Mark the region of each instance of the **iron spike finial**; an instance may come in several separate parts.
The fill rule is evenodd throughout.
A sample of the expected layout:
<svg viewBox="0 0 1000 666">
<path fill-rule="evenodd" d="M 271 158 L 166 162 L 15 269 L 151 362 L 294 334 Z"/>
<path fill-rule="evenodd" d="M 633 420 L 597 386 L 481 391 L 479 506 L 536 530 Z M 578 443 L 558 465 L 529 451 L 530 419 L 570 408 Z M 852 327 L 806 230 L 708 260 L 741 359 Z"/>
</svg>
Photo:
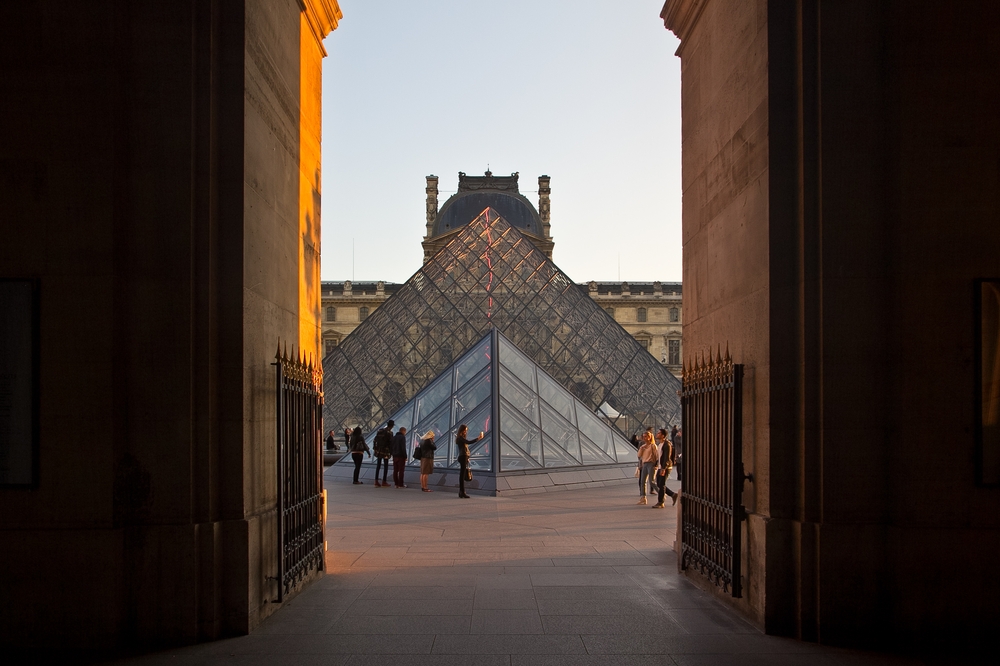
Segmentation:
<svg viewBox="0 0 1000 666">
<path fill-rule="evenodd" d="M 716 363 L 720 365 L 722 364 L 723 358 L 722 360 L 721 349 L 721 344 L 717 345 L 717 350 Z"/>
<path fill-rule="evenodd" d="M 732 358 L 730 354 L 729 344 L 727 340 L 727 342 L 726 353 L 725 358 L 727 362 L 731 362 Z"/>
</svg>

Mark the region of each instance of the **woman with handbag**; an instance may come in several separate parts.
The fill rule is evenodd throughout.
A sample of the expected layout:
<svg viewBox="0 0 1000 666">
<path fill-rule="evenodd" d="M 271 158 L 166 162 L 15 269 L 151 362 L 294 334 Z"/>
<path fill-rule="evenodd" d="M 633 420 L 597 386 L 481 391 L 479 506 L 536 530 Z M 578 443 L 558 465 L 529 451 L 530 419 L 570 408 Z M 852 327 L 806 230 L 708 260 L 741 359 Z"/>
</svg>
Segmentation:
<svg viewBox="0 0 1000 666">
<path fill-rule="evenodd" d="M 469 464 L 470 454 L 469 445 L 481 440 L 484 436 L 483 432 L 475 439 L 470 441 L 466 438 L 468 431 L 467 425 L 464 424 L 459 427 L 456 437 L 456 446 L 458 453 L 458 459 L 460 463 L 459 494 L 459 498 L 471 498 L 465 492 L 465 484 L 466 480 L 471 480 L 471 472 L 469 468 Z"/>
<path fill-rule="evenodd" d="M 434 452 L 437 448 L 434 442 L 435 434 L 433 430 L 429 430 L 420 443 L 420 476 L 421 490 L 424 492 L 434 492 L 427 488 L 427 481 L 429 474 L 433 473 Z"/>
</svg>

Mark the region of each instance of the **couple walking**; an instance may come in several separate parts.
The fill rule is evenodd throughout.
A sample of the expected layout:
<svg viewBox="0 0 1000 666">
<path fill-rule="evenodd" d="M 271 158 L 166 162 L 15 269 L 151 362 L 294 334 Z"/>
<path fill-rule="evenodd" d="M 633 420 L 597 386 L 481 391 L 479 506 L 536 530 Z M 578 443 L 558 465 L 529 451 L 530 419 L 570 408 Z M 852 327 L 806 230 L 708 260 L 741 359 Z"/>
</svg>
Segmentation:
<svg viewBox="0 0 1000 666">
<path fill-rule="evenodd" d="M 460 463 L 459 488 L 459 498 L 470 498 L 465 491 L 465 480 L 471 480 L 471 473 L 469 469 L 470 450 L 468 446 L 483 438 L 483 432 L 475 439 L 467 440 L 468 426 L 463 424 L 459 428 L 456 437 L 457 456 Z M 433 472 L 434 452 L 438 448 L 434 442 L 435 433 L 431 430 L 426 433 L 415 452 L 414 458 L 420 459 L 420 471 L 421 491 L 426 492 L 434 492 L 427 488 L 427 478 Z"/>
<path fill-rule="evenodd" d="M 638 450 L 639 466 L 638 472 L 640 493 L 641 497 L 638 505 L 647 505 L 647 497 L 646 490 L 648 485 L 651 493 L 657 493 L 658 501 L 653 508 L 664 508 L 664 502 L 665 494 L 672 498 L 672 505 L 677 503 L 678 494 L 666 487 L 666 481 L 674 462 L 674 450 L 668 438 L 666 429 L 660 428 L 654 439 L 653 428 L 649 427 L 641 436 L 641 444 Z"/>
</svg>

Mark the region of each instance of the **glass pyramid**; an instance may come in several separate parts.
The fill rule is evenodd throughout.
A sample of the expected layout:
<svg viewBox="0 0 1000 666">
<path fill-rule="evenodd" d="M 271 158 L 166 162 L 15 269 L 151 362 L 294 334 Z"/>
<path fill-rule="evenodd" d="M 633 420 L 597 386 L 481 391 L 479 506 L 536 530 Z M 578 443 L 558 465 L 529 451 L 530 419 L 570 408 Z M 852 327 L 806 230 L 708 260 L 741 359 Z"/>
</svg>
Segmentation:
<svg viewBox="0 0 1000 666">
<path fill-rule="evenodd" d="M 434 432 L 437 446 L 434 462 L 436 468 L 459 468 L 454 441 L 459 425 L 466 424 L 472 438 L 484 431 L 484 438 L 470 447 L 470 467 L 477 471 L 499 473 L 525 470 L 636 463 L 635 450 L 624 438 L 557 382 L 501 334 L 495 328 L 391 416 L 396 428 L 406 427 L 409 453 L 429 430 Z M 346 456 L 336 464 L 349 467 L 354 463 Z M 371 447 L 375 434 L 373 430 L 367 438 Z"/>
<path fill-rule="evenodd" d="M 360 425 L 365 432 L 371 431 L 415 396 L 488 332 L 495 327 L 550 378 L 593 412 L 605 404 L 620 416 L 611 422 L 620 432 L 630 434 L 647 426 L 662 427 L 679 420 L 679 382 L 608 314 L 523 235 L 489 207 L 465 227 L 323 360 L 326 403 L 324 415 L 327 430 Z"/>
</svg>

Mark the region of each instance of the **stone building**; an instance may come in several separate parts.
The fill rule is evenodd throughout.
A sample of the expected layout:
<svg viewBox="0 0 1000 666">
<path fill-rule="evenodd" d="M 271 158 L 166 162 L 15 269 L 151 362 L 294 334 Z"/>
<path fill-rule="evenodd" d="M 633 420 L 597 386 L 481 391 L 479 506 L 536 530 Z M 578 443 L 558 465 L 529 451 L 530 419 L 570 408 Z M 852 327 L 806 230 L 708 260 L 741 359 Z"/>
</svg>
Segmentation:
<svg viewBox="0 0 1000 666">
<path fill-rule="evenodd" d="M 425 262 L 452 239 L 461 227 L 487 207 L 492 207 L 535 244 L 551 260 L 554 244 L 550 231 L 550 177 L 540 175 L 538 209 L 518 191 L 518 173 L 497 177 L 487 170 L 484 176 L 473 177 L 460 172 L 458 190 L 438 209 L 438 176 L 427 176 L 426 201 L 427 235 L 422 242 Z M 680 377 L 682 366 L 682 300 L 681 283 L 592 282 L 580 284 L 601 306 L 675 376 Z M 379 282 L 328 281 L 322 283 L 322 315 L 324 354 L 336 346 L 362 321 L 399 288 L 398 284 Z"/>
</svg>

